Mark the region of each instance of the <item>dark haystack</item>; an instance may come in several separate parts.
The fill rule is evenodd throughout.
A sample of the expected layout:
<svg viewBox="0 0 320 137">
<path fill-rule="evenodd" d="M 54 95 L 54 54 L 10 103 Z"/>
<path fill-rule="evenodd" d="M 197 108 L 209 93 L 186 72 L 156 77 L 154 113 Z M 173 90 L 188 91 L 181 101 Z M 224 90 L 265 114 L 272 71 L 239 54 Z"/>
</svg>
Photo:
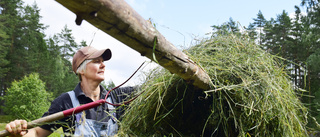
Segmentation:
<svg viewBox="0 0 320 137">
<path fill-rule="evenodd" d="M 252 42 L 243 38 L 239 38 L 233 35 L 227 36 L 220 36 L 205 40 L 201 44 L 194 46 L 187 50 L 187 54 L 200 66 L 209 74 L 214 86 L 211 90 L 205 91 L 195 88 L 179 77 L 163 69 L 159 68 L 149 73 L 148 78 L 142 87 L 145 92 L 130 105 L 120 124 L 119 136 L 215 136 L 219 137 L 224 136 L 256 136 L 277 137 L 281 136 L 288 137 L 298 137 L 307 136 L 306 129 L 307 116 L 307 111 L 298 98 L 292 88 L 292 86 L 283 66 L 277 61 L 277 57 L 269 54 Z"/>
</svg>

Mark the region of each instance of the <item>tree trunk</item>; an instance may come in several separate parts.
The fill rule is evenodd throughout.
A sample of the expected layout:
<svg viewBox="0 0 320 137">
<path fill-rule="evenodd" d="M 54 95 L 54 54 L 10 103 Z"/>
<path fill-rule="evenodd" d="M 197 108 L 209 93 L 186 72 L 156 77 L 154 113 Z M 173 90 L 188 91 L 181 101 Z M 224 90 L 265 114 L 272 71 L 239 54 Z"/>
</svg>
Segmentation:
<svg viewBox="0 0 320 137">
<path fill-rule="evenodd" d="M 209 89 L 212 84 L 209 76 L 202 68 L 198 66 L 185 54 L 174 46 L 168 41 L 155 29 L 151 23 L 145 20 L 123 0 L 55 0 L 71 11 L 76 14 L 76 24 L 80 25 L 83 19 L 87 21 L 96 27 L 120 41 L 138 52 L 152 60 L 156 59 L 160 65 L 168 70 L 172 73 L 175 73 L 185 80 L 202 89 Z M 153 55 L 155 55 L 155 59 L 154 59 Z"/>
</svg>

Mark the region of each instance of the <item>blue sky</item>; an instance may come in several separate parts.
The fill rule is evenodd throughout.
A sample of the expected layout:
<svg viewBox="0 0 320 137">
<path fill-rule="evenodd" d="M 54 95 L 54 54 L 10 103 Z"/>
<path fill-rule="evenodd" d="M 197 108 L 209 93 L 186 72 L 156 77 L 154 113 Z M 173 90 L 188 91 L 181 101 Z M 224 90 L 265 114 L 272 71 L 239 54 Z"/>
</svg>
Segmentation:
<svg viewBox="0 0 320 137">
<path fill-rule="evenodd" d="M 189 46 L 193 38 L 198 36 L 201 37 L 212 30 L 210 26 L 215 25 L 220 25 L 229 20 L 230 16 L 235 21 L 239 22 L 243 26 L 248 26 L 250 22 L 253 22 L 253 18 L 257 18 L 257 14 L 260 9 L 266 19 L 275 18 L 285 10 L 289 13 L 294 13 L 294 5 L 300 5 L 301 0 L 197 0 L 199 1 L 191 0 L 126 0 L 138 13 L 146 19 L 151 18 L 158 25 L 157 28 L 165 37 L 175 45 L 184 45 Z"/>
<path fill-rule="evenodd" d="M 126 0 L 126 2 L 134 8 L 143 18 L 147 19 L 151 18 L 162 35 L 177 47 L 187 47 L 196 42 L 194 39 L 200 39 L 206 36 L 205 34 L 211 32 L 211 25 L 220 25 L 223 23 L 228 21 L 231 16 L 234 21 L 239 22 L 242 26 L 246 26 L 256 18 L 257 13 L 261 10 L 266 19 L 275 18 L 284 10 L 288 12 L 288 14 L 294 13 L 294 5 L 300 5 L 301 0 L 230 0 L 151 0 Z M 74 13 L 71 12 L 58 3 L 53 0 L 23 0 L 27 4 L 32 4 L 36 2 L 40 10 L 40 14 L 42 17 L 41 23 L 49 26 L 44 33 L 48 36 L 52 36 L 57 33 L 60 33 L 64 26 L 67 25 L 69 29 L 71 29 L 76 41 L 79 42 L 84 39 L 88 44 L 93 40 L 92 46 L 93 46 L 99 49 L 104 48 L 110 48 L 113 53 L 112 59 L 106 63 L 106 81 L 112 80 L 116 85 L 120 84 L 128 78 L 142 62 L 149 59 L 140 56 L 140 54 L 113 38 L 84 21 L 81 26 L 77 26 L 74 21 L 76 17 Z M 126 85 L 137 85 L 143 78 L 143 73 L 141 73 L 132 80 Z M 146 65 L 145 69 L 139 72 L 146 71 L 155 65 Z"/>
</svg>

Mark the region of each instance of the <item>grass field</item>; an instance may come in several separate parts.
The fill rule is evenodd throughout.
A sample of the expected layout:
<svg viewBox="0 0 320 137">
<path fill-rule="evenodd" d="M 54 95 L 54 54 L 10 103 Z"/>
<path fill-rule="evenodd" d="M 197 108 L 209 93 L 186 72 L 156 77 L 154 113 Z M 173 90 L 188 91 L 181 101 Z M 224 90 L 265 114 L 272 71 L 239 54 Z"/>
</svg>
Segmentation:
<svg viewBox="0 0 320 137">
<path fill-rule="evenodd" d="M 5 129 L 5 127 L 6 123 L 0 123 L 0 129 L 1 131 Z"/>
<path fill-rule="evenodd" d="M 13 118 L 7 115 L 0 115 L 0 128 L 1 132 L 3 130 L 5 130 L 5 125 L 9 122 L 15 119 L 13 119 Z"/>
</svg>

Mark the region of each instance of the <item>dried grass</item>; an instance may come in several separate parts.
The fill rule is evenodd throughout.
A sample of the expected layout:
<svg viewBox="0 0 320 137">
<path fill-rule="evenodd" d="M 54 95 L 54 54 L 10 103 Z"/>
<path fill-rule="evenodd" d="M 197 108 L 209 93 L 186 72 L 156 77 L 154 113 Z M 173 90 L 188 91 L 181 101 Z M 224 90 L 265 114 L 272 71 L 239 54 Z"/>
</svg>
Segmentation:
<svg viewBox="0 0 320 137">
<path fill-rule="evenodd" d="M 204 40 L 199 44 L 192 47 L 185 52 L 209 74 L 215 86 L 211 89 L 207 91 L 200 90 L 187 83 L 182 79 L 175 75 L 161 68 L 157 68 L 149 73 L 145 83 L 142 86 L 143 94 L 130 104 L 120 124 L 120 128 L 118 136 L 223 136 L 265 136 L 269 137 L 274 136 L 297 137 L 306 136 L 307 110 L 302 104 L 293 90 L 290 80 L 285 71 L 285 66 L 281 65 L 279 58 L 266 52 L 249 40 L 232 35 L 220 36 Z"/>
</svg>

